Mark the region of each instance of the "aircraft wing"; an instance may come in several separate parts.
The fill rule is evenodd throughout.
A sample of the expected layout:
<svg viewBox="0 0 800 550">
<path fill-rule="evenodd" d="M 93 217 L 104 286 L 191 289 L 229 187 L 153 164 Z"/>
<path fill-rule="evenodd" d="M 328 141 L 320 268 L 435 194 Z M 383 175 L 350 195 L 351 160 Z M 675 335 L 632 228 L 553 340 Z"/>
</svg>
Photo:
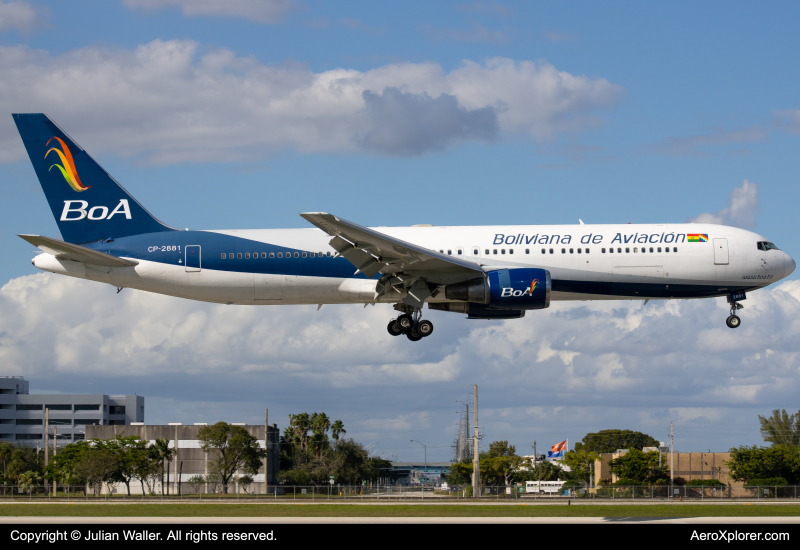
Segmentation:
<svg viewBox="0 0 800 550">
<path fill-rule="evenodd" d="M 333 237 L 330 244 L 339 254 L 347 259 L 361 272 L 370 277 L 379 272 L 387 273 L 408 272 L 465 271 L 475 272 L 475 276 L 483 275 L 484 271 L 478 263 L 440 253 L 415 244 L 409 243 L 327 213 L 302 213 L 301 216 Z"/>
<path fill-rule="evenodd" d="M 45 252 L 54 256 L 58 259 L 111 267 L 126 267 L 138 265 L 136 261 L 123 259 L 101 252 L 73 244 L 46 237 L 35 235 L 18 235 L 23 239 Z"/>
</svg>

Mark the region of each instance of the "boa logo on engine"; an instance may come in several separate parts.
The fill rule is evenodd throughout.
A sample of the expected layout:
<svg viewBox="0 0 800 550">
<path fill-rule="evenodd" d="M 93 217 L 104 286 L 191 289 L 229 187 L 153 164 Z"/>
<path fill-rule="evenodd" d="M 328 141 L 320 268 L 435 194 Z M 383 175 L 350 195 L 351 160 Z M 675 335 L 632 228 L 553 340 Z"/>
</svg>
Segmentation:
<svg viewBox="0 0 800 550">
<path fill-rule="evenodd" d="M 515 297 L 532 296 L 534 292 L 539 281 L 538 279 L 533 279 L 530 288 L 523 290 L 515 290 L 510 287 L 506 287 L 502 289 L 501 298 L 510 297 Z"/>
</svg>

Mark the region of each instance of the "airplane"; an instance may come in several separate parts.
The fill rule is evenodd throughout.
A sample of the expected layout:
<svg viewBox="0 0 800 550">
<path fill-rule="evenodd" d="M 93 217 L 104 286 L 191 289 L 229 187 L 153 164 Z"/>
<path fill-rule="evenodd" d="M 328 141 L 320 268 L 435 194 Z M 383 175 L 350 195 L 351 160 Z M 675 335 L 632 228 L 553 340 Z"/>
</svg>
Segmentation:
<svg viewBox="0 0 800 550">
<path fill-rule="evenodd" d="M 245 230 L 179 230 L 157 220 L 53 121 L 44 114 L 12 115 L 64 240 L 36 235 L 18 235 L 41 250 L 31 264 L 44 271 L 110 284 L 119 290 L 129 288 L 199 301 L 235 305 L 351 304 L 392 304 L 398 315 L 389 320 L 387 332 L 416 341 L 433 334 L 433 322 L 422 318 L 422 309 L 466 314 L 469 319 L 493 320 L 523 318 L 527 311 L 548 308 L 552 300 L 650 300 L 726 297 L 731 309 L 726 325 L 737 329 L 746 294 L 788 277 L 797 266 L 794 260 L 761 235 L 739 228 L 703 223 L 610 224 L 438 227 L 426 224 L 407 227 L 365 227 L 325 212 L 300 213 L 314 228 Z"/>
</svg>

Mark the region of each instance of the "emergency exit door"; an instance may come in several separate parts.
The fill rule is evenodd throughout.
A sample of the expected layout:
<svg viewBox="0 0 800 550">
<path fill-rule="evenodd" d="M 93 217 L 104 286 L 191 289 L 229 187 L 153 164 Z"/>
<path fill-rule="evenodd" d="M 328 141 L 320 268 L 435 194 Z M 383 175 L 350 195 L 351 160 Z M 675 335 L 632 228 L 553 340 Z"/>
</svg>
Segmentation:
<svg viewBox="0 0 800 550">
<path fill-rule="evenodd" d="M 725 265 L 729 264 L 729 258 L 728 243 L 727 239 L 713 239 L 714 253 L 714 261 L 715 265 Z"/>
<path fill-rule="evenodd" d="M 198 245 L 190 245 L 185 247 L 185 272 L 197 272 L 201 271 L 201 247 Z"/>
</svg>

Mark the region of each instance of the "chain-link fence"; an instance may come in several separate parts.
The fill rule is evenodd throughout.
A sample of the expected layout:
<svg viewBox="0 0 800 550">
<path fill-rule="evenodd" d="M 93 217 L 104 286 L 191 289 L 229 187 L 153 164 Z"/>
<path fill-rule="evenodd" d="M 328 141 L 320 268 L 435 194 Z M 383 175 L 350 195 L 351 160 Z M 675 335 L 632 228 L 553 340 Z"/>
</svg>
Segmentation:
<svg viewBox="0 0 800 550">
<path fill-rule="evenodd" d="M 292 486 L 286 485 L 268 486 L 267 491 L 249 492 L 230 486 L 226 494 L 221 486 L 208 493 L 204 485 L 185 483 L 170 488 L 170 494 L 147 493 L 132 484 L 130 490 L 123 484 L 105 484 L 101 486 L 37 485 L 0 485 L 0 501 L 80 500 L 93 501 L 137 500 L 141 501 L 206 500 L 212 499 L 227 500 L 283 501 L 288 500 L 316 501 L 335 500 L 414 500 L 451 501 L 472 499 L 472 487 L 453 486 L 446 488 L 428 486 L 326 485 Z M 552 493 L 530 493 L 522 486 L 483 486 L 480 495 L 481 500 L 585 501 L 642 500 L 682 501 L 731 500 L 764 501 L 797 500 L 800 493 L 797 486 L 603 486 L 595 488 L 562 488 Z"/>
</svg>

